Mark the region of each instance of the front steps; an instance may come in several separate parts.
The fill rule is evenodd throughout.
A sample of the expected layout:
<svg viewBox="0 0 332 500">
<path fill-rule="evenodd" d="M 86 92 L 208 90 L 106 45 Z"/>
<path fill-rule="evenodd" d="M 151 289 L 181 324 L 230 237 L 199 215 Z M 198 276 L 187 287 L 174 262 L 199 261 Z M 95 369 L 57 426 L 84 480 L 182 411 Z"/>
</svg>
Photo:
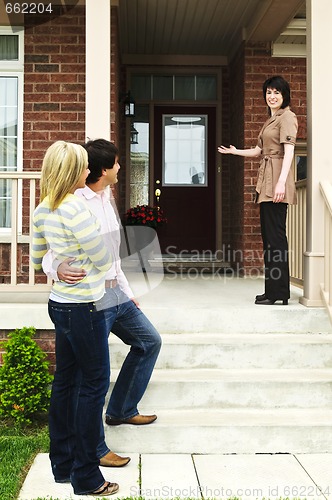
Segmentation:
<svg viewBox="0 0 332 500">
<path fill-rule="evenodd" d="M 148 426 L 139 428 L 131 425 L 124 425 L 106 429 L 106 441 L 115 451 L 149 453 L 170 453 L 221 454 L 278 453 L 316 453 L 331 452 L 331 427 L 332 411 L 318 409 L 302 410 L 287 409 L 265 410 L 259 409 L 229 410 L 198 410 L 194 408 L 185 410 L 164 410 L 158 411 L 158 421 Z"/>
<path fill-rule="evenodd" d="M 332 452 L 332 335 L 326 312 L 322 309 L 307 309 L 293 299 L 291 306 L 260 307 L 244 301 L 241 310 L 230 296 L 224 296 L 223 304 L 230 302 L 226 307 L 218 307 L 219 301 L 214 294 L 208 297 L 215 285 L 208 282 L 205 294 L 195 307 L 201 289 L 198 284 L 179 280 L 175 283 L 169 281 L 151 298 L 144 297 L 143 309 L 162 334 L 163 346 L 150 383 L 139 407 L 141 413 L 158 413 L 158 419 L 154 424 L 143 427 L 124 425 L 113 427 L 106 426 L 106 439 L 113 450 L 128 450 L 141 453 L 312 453 Z M 129 348 L 111 334 L 110 346 L 113 381 Z M 239 286 L 245 286 L 246 279 L 241 282 L 231 283 L 227 291 L 231 294 L 235 289 L 237 297 L 241 297 Z"/>
</svg>

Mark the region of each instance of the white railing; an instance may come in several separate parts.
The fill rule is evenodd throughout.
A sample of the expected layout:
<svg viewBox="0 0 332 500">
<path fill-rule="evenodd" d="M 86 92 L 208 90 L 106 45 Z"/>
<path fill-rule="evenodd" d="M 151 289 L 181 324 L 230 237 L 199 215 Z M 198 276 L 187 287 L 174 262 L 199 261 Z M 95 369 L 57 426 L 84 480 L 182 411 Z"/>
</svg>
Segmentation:
<svg viewBox="0 0 332 500">
<path fill-rule="evenodd" d="M 0 233 L 0 246 L 10 246 L 10 265 L 8 269 L 3 268 L 4 264 L 2 262 L 0 290 L 0 302 L 30 302 L 37 299 L 37 295 L 44 299 L 50 291 L 50 282 L 46 281 L 45 277 L 38 276 L 30 264 L 29 257 L 31 245 L 32 233 L 32 215 L 36 205 L 36 185 L 40 178 L 40 172 L 17 172 L 13 173 L 5 172 L 0 172 L 0 180 L 11 180 L 11 228 Z M 23 255 L 23 249 L 28 245 L 28 251 Z M 24 271 L 25 266 L 29 271 Z"/>
<path fill-rule="evenodd" d="M 36 274 L 29 262 L 27 272 L 18 273 L 18 266 L 22 267 L 22 261 L 18 262 L 19 247 L 28 243 L 30 251 L 32 230 L 32 214 L 36 205 L 36 187 L 40 177 L 40 172 L 18 172 L 14 173 L 0 172 L 0 179 L 11 180 L 12 186 L 12 197 L 11 230 L 0 234 L 0 245 L 10 244 L 10 269 L 4 271 L 2 268 L 2 280 L 6 281 L 5 274 L 10 275 L 10 281 L 0 283 L 0 301 L 9 302 L 14 293 L 18 295 L 13 302 L 31 301 L 36 299 L 36 294 L 42 294 L 43 299 L 48 294 L 51 284 Z M 305 250 L 306 226 L 306 181 L 298 181 L 297 186 L 298 205 L 289 206 L 287 225 L 290 255 L 290 273 L 293 281 L 302 284 L 303 280 L 303 254 Z M 28 221 L 22 231 L 19 222 L 22 219 Z M 21 202 L 24 197 L 25 203 Z"/>
<path fill-rule="evenodd" d="M 306 238 L 306 180 L 303 180 L 296 182 L 297 204 L 288 206 L 287 228 L 287 232 L 289 247 L 289 262 L 290 274 L 292 282 L 296 284 L 303 285 L 303 275 L 304 257 Z"/>
<path fill-rule="evenodd" d="M 321 294 L 327 308 L 331 322 L 332 320 L 332 184 L 328 181 L 322 181 L 320 184 L 320 189 L 325 203 L 324 216 L 324 283 L 321 283 Z"/>
</svg>

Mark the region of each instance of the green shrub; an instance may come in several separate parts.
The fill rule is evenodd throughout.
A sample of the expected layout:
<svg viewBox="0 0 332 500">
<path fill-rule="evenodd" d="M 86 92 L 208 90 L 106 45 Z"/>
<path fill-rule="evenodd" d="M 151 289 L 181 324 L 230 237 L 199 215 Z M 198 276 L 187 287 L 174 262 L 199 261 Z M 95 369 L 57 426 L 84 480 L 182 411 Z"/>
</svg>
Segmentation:
<svg viewBox="0 0 332 500">
<path fill-rule="evenodd" d="M 50 395 L 50 385 L 52 378 L 49 372 L 49 363 L 45 360 L 46 355 L 38 345 L 32 338 L 36 332 L 34 327 L 26 328 L 18 329 L 8 335 L 9 339 L 3 343 L 5 350 L 3 357 L 4 363 L 0 370 L 0 415 L 13 418 L 19 423 L 31 423 L 33 417 L 48 410 Z"/>
</svg>

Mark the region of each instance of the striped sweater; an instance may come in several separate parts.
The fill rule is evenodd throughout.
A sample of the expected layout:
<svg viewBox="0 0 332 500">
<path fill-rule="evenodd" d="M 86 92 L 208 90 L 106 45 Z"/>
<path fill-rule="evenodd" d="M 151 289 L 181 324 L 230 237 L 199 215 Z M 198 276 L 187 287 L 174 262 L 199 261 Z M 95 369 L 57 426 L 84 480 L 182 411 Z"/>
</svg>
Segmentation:
<svg viewBox="0 0 332 500">
<path fill-rule="evenodd" d="M 74 285 L 71 285 L 61 281 L 54 282 L 52 292 L 61 299 L 70 300 L 74 302 L 91 302 L 99 299 L 104 295 L 105 274 L 112 264 L 112 258 L 104 243 L 105 235 L 101 236 L 99 232 L 100 224 L 90 211 L 84 200 L 72 194 L 68 194 L 57 210 L 51 211 L 49 207 L 48 196 L 43 200 L 34 211 L 33 218 L 33 237 L 31 253 L 31 258 L 34 269 L 42 270 L 42 259 L 49 248 L 53 251 L 55 258 L 59 261 L 63 261 L 69 257 L 76 258 L 72 265 L 76 267 L 84 268 L 87 273 L 84 279 Z"/>
</svg>

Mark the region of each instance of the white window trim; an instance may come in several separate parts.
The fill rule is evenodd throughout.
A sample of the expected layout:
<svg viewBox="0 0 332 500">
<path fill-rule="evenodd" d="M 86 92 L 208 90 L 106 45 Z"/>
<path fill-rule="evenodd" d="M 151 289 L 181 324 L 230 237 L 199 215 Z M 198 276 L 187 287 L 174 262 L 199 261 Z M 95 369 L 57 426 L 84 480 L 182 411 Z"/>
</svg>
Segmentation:
<svg viewBox="0 0 332 500">
<path fill-rule="evenodd" d="M 0 26 L 0 36 L 3 35 L 17 34 L 19 38 L 19 56 L 18 60 L 12 61 L 8 61 L 0 60 L 0 77 L 17 77 L 18 81 L 18 117 L 17 140 L 17 172 L 23 171 L 23 120 L 24 98 L 24 27 L 8 27 Z M 22 182 L 19 180 L 18 191 L 18 212 L 19 216 L 18 225 L 18 230 L 21 235 L 22 231 Z M 0 237 L 11 232 L 11 228 L 0 228 Z"/>
<path fill-rule="evenodd" d="M 18 27 L 4 26 L 0 26 L 0 35 L 18 35 L 19 39 L 19 43 L 18 47 L 19 51 L 19 55 L 18 60 L 13 61 L 3 60 L 0 59 L 0 71 L 5 70 L 24 71 L 24 29 L 22 26 Z"/>
</svg>

